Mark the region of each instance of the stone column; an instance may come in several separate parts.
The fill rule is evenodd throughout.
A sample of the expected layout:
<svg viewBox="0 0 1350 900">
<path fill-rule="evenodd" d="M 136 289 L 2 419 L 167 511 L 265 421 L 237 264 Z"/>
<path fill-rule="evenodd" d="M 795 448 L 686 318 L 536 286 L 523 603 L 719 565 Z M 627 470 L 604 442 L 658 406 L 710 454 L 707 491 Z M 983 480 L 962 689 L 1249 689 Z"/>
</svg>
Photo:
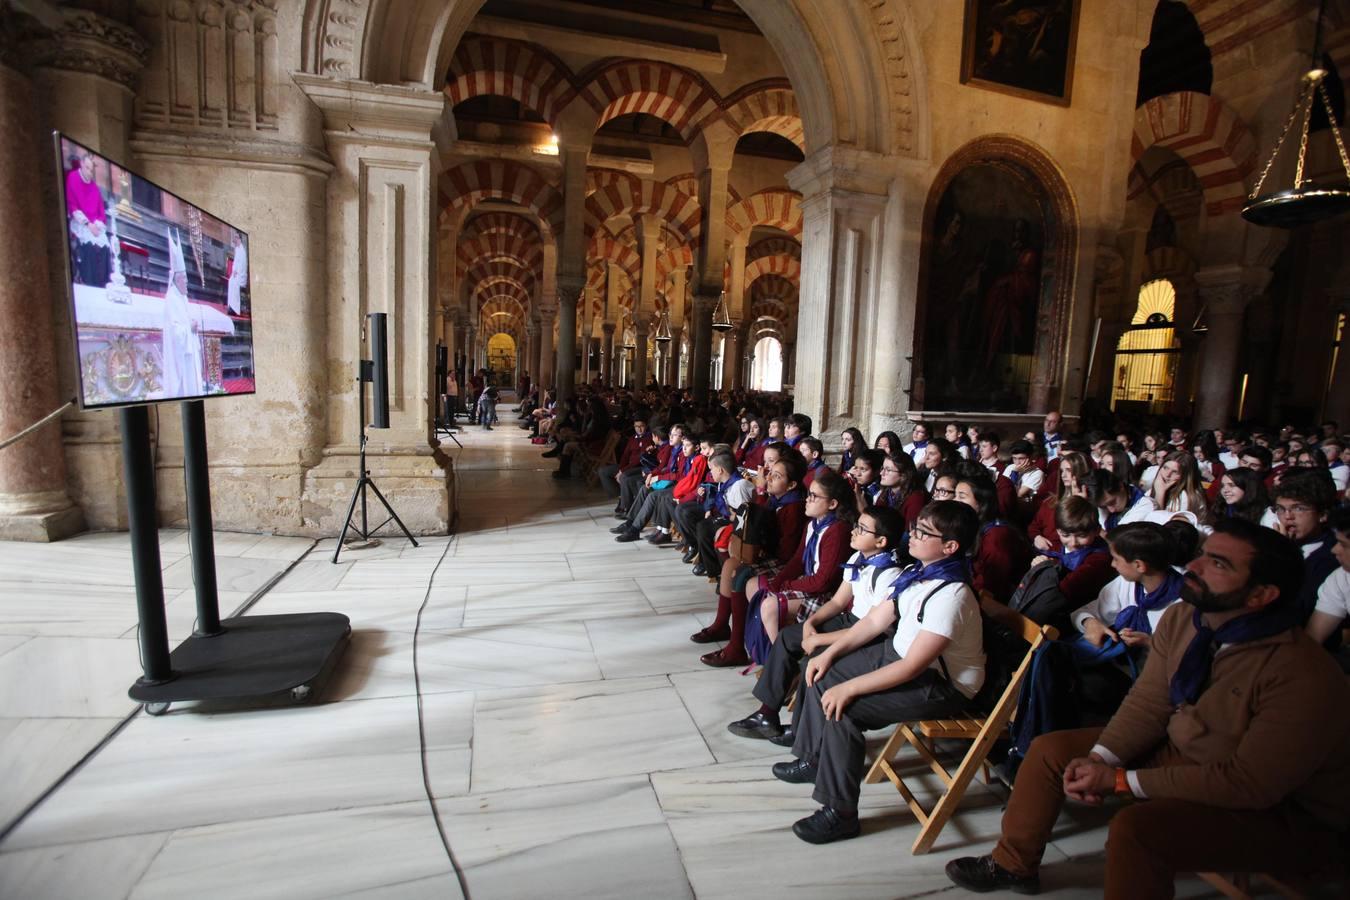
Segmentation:
<svg viewBox="0 0 1350 900">
<path fill-rule="evenodd" d="M 877 358 L 884 349 L 894 353 L 896 341 L 867 341 L 864 336 L 897 334 L 896 298 L 881 291 L 881 269 L 886 242 L 885 212 L 895 168 L 893 161 L 841 147 L 826 147 L 788 173 L 789 183 L 803 195 L 804 242 L 795 352 L 790 345 L 795 338 L 785 335 L 784 382 L 795 384 L 795 408 L 812 417 L 817 433 L 828 433 L 875 417 L 877 398 L 895 395 L 890 388 L 865 391 L 867 373 L 899 371 L 899 361 L 892 357 L 878 363 Z M 796 378 L 798 361 L 803 378 Z"/>
<path fill-rule="evenodd" d="M 538 364 L 538 349 L 540 328 L 537 321 L 532 318 L 528 318 L 525 323 L 525 346 L 522 356 L 522 364 L 526 372 L 531 376 L 532 380 L 537 380 L 539 375 Z"/>
<path fill-rule="evenodd" d="M 690 331 L 691 337 L 689 383 L 697 399 L 702 400 L 709 388 L 711 376 L 712 350 L 712 331 L 711 324 L 714 310 L 720 295 L 719 291 L 715 294 L 698 293 L 694 295 Z"/>
<path fill-rule="evenodd" d="M 5 213 L 0 222 L 0 318 L 0 377 L 6 387 L 0 393 L 0 438 L 6 438 L 36 422 L 62 404 L 52 326 L 49 264 L 45 242 L 30 238 L 51 215 L 43 206 L 38 148 L 46 145 L 37 126 L 35 89 L 26 74 L 14 68 L 16 47 L 4 43 L 16 36 L 2 33 L 7 27 L 0 24 L 0 195 L 6 199 Z M 70 536 L 84 529 L 84 516 L 67 495 L 61 425 L 58 419 L 0 452 L 0 539 L 50 541 Z"/>
<path fill-rule="evenodd" d="M 555 322 L 558 312 L 557 308 L 541 306 L 540 310 L 539 369 L 540 384 L 550 388 L 556 388 L 555 375 L 555 362 L 554 335 Z"/>
<path fill-rule="evenodd" d="M 617 325 L 613 322 L 603 322 L 602 327 L 603 337 L 601 347 L 602 378 L 607 385 L 613 385 L 615 376 L 614 367 L 614 336 Z"/>
<path fill-rule="evenodd" d="M 1254 294 L 1253 271 L 1237 266 L 1225 266 L 1201 270 L 1196 273 L 1195 279 L 1206 307 L 1206 333 L 1198 385 L 1194 425 L 1195 430 L 1222 428 L 1233 415 L 1233 410 L 1245 307 Z"/>
<path fill-rule="evenodd" d="M 734 328 L 724 334 L 722 357 L 723 362 L 722 381 L 721 390 L 731 390 L 735 388 L 740 377 L 740 369 L 743 347 L 740 327 L 733 321 Z"/>
<path fill-rule="evenodd" d="M 584 288 L 584 280 L 568 276 L 559 275 L 557 291 L 558 295 L 558 323 L 556 380 L 559 388 L 559 399 L 570 397 L 575 393 L 576 375 L 576 329 L 577 305 Z"/>
</svg>

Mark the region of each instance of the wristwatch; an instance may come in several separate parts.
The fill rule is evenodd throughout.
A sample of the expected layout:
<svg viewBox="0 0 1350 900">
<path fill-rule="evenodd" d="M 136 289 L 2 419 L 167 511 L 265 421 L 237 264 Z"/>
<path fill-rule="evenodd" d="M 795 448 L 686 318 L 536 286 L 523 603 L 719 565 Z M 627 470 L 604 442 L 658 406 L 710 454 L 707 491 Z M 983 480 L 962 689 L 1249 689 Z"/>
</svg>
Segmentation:
<svg viewBox="0 0 1350 900">
<path fill-rule="evenodd" d="M 1125 768 L 1115 768 L 1114 792 L 1119 795 L 1131 795 L 1133 792 L 1129 784 Z"/>
</svg>

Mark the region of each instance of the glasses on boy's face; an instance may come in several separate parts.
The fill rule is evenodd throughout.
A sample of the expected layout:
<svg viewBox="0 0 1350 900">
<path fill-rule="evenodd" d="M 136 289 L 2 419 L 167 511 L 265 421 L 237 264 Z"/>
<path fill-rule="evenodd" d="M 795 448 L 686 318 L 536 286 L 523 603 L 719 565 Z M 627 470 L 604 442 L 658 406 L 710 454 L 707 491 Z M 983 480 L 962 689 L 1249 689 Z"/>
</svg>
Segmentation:
<svg viewBox="0 0 1350 900">
<path fill-rule="evenodd" d="M 941 535 L 916 524 L 911 529 L 911 535 L 921 540 L 934 539 L 941 539 Z"/>
<path fill-rule="evenodd" d="M 933 497 L 953 497 L 955 493 L 954 489 L 942 487 L 935 487 L 932 492 Z"/>
<path fill-rule="evenodd" d="M 859 522 L 853 526 L 853 531 L 856 533 L 863 533 L 873 535 L 877 535 L 876 531 L 865 527 Z"/>
</svg>

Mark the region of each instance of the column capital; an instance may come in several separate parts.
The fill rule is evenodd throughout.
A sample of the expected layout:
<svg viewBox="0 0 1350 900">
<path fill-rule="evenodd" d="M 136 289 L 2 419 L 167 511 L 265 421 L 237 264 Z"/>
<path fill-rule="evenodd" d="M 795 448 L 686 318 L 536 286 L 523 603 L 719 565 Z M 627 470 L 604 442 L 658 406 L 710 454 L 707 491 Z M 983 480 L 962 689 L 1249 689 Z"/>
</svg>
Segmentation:
<svg viewBox="0 0 1350 900">
<path fill-rule="evenodd" d="M 890 157 L 836 145 L 819 149 L 787 174 L 789 185 L 803 196 L 803 205 L 826 194 L 837 194 L 845 197 L 856 195 L 865 202 L 879 199 L 884 202 L 896 173 L 894 160 Z"/>
<path fill-rule="evenodd" d="M 57 13 L 59 20 L 35 35 L 23 50 L 31 66 L 82 72 L 99 76 L 129 89 L 134 89 L 137 77 L 148 61 L 149 43 L 135 29 L 109 18 L 83 9 L 61 8 Z"/>
<path fill-rule="evenodd" d="M 604 334 L 610 336 L 614 334 L 616 330 L 616 323 L 612 322 L 603 322 L 601 327 Z"/>
<path fill-rule="evenodd" d="M 379 85 L 354 81 L 343 81 L 297 72 L 292 74 L 293 81 L 322 112 L 324 128 L 330 139 L 341 139 L 360 143 L 381 144 L 411 141 L 424 142 L 436 139 L 434 132 L 442 124 L 446 107 L 446 96 L 439 92 L 395 85 Z"/>
<path fill-rule="evenodd" d="M 1214 315 L 1239 314 L 1251 300 L 1262 292 L 1268 284 L 1273 274 L 1268 268 L 1229 265 L 1205 268 L 1197 271 L 1194 277 L 1200 295 Z"/>
</svg>

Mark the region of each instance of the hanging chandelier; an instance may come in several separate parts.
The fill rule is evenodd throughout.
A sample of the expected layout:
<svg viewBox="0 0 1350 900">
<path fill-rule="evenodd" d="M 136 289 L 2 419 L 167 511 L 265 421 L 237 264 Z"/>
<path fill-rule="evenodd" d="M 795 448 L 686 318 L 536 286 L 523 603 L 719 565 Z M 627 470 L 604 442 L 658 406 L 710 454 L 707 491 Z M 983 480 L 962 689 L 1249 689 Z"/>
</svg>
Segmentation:
<svg viewBox="0 0 1350 900">
<path fill-rule="evenodd" d="M 1320 65 L 1322 30 L 1326 0 L 1322 0 L 1318 15 L 1311 68 L 1303 76 L 1298 98 L 1277 142 L 1242 210 L 1243 219 L 1260 226 L 1293 228 L 1330 218 L 1350 210 L 1350 159 L 1339 131 L 1339 126 L 1324 81 L 1329 72 Z M 1318 97 L 1326 113 L 1345 179 L 1338 176 L 1327 183 L 1319 184 L 1305 178 L 1305 165 L 1309 132 L 1314 106 Z M 1261 190 L 1294 124 L 1302 116 L 1293 188 L 1262 195 Z"/>
<path fill-rule="evenodd" d="M 722 290 L 717 304 L 714 310 L 711 326 L 714 330 L 721 332 L 731 331 L 734 327 L 730 319 L 729 310 L 726 300 L 726 292 Z"/>
<path fill-rule="evenodd" d="M 663 310 L 659 318 L 657 329 L 653 340 L 659 344 L 669 344 L 672 340 L 672 333 L 668 308 Z"/>
</svg>

